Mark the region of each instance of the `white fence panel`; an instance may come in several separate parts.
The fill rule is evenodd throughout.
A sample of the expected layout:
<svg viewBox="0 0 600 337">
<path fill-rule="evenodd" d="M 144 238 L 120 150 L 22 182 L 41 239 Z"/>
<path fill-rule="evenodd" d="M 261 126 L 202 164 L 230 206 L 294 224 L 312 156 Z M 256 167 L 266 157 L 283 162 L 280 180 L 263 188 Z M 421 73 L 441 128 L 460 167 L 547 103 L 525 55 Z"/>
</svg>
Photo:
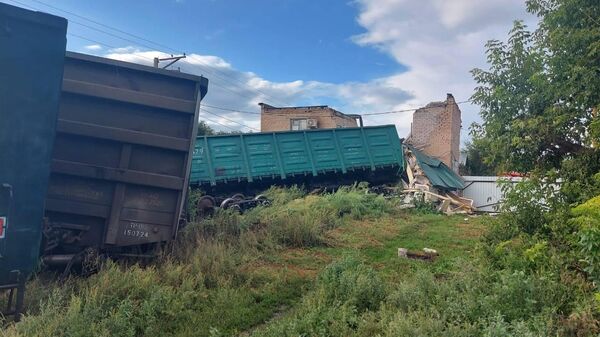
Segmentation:
<svg viewBox="0 0 600 337">
<path fill-rule="evenodd" d="M 503 198 L 503 194 L 498 183 L 501 180 L 508 180 L 514 183 L 520 182 L 523 178 L 519 177 L 486 176 L 463 176 L 465 183 L 465 187 L 462 192 L 463 198 L 473 199 L 473 205 L 478 211 L 485 212 L 497 212 L 496 207 L 499 206 Z"/>
</svg>

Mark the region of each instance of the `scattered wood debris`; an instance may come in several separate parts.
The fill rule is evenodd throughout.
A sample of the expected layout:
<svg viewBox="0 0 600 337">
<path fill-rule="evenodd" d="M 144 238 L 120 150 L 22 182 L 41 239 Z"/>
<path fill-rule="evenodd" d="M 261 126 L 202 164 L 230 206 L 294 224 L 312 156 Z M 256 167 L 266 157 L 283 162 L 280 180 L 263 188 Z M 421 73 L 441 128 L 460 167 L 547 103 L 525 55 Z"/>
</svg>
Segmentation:
<svg viewBox="0 0 600 337">
<path fill-rule="evenodd" d="M 420 166 L 416 156 L 410 148 L 405 147 L 404 152 L 407 165 L 406 170 L 406 174 L 408 181 L 403 181 L 404 190 L 401 193 L 405 195 L 402 203 L 401 208 L 412 208 L 417 201 L 424 201 L 432 203 L 437 206 L 437 210 L 447 215 L 460 214 L 472 214 L 476 211 L 473 205 L 473 200 L 462 197 L 456 193 L 451 191 L 437 188 L 433 185 L 423 169 Z"/>
<path fill-rule="evenodd" d="M 437 210 L 447 215 L 460 214 L 473 214 L 475 210 L 472 199 L 463 198 L 451 192 L 440 192 L 436 193 L 423 189 L 416 189 L 406 189 L 401 192 L 407 195 L 403 200 L 403 204 L 400 208 L 409 208 L 414 207 L 415 199 L 431 202 L 437 205 Z M 412 205 L 413 206 L 406 206 L 404 205 Z"/>
</svg>

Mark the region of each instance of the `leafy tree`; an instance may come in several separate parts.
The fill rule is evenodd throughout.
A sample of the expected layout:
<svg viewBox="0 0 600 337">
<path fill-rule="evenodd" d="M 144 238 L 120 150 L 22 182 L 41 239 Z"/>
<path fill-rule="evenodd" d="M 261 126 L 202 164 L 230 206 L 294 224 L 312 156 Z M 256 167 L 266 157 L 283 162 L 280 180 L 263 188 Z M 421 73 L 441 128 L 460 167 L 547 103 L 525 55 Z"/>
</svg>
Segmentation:
<svg viewBox="0 0 600 337">
<path fill-rule="evenodd" d="M 489 70 L 475 69 L 471 72 L 478 85 L 472 97 L 473 101 L 481 106 L 482 124 L 474 124 L 471 128 L 474 145 L 481 149 L 486 163 L 500 170 L 513 170 L 527 172 L 537 169 L 544 171 L 560 168 L 564 160 L 597 151 L 592 145 L 600 139 L 600 124 L 598 113 L 600 106 L 600 3 L 596 0 L 527 0 L 528 11 L 537 15 L 541 21 L 536 30 L 530 33 L 521 21 L 516 21 L 506 43 L 495 40 L 486 43 Z"/>
<path fill-rule="evenodd" d="M 242 132 L 237 130 L 229 131 L 219 131 L 215 130 L 211 127 L 204 121 L 200 121 L 198 124 L 198 129 L 197 136 L 206 136 L 219 135 L 240 134 L 244 132 Z"/>
<path fill-rule="evenodd" d="M 596 266 L 600 258 L 597 242 L 600 234 L 596 213 L 589 211 L 598 206 L 598 198 L 585 201 L 600 194 L 600 117 L 598 112 L 600 108 L 600 0 L 526 0 L 528 11 L 539 17 L 539 24 L 534 31 L 528 31 L 522 22 L 516 21 L 506 42 L 490 41 L 486 44 L 489 69 L 474 69 L 472 73 L 478 85 L 472 97 L 473 101 L 481 106 L 482 123 L 472 125 L 473 146 L 482 154 L 483 162 L 499 171 L 517 171 L 530 173 L 529 178 L 515 185 L 505 185 L 503 210 L 495 236 L 505 242 L 523 240 L 538 241 L 562 270 L 581 270 L 582 262 L 590 280 L 598 281 L 600 274 Z"/>
<path fill-rule="evenodd" d="M 459 173 L 462 175 L 485 176 L 490 176 L 495 174 L 494 168 L 486 164 L 483 160 L 483 155 L 480 148 L 476 147 L 472 142 L 467 142 L 465 148 L 463 152 L 466 156 L 466 160 L 464 165 L 461 164 L 459 168 Z"/>
<path fill-rule="evenodd" d="M 198 130 L 197 135 L 200 136 L 206 136 L 215 135 L 215 130 L 210 127 L 205 121 L 200 121 L 198 124 Z"/>
</svg>

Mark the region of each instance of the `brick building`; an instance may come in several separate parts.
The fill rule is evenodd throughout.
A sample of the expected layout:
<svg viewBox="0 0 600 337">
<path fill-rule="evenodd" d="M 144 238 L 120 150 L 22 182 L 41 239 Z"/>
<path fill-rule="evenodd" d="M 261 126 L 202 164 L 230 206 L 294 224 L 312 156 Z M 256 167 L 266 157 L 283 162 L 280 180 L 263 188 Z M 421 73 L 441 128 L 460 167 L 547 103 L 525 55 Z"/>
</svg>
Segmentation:
<svg viewBox="0 0 600 337">
<path fill-rule="evenodd" d="M 447 101 L 437 102 L 432 102 L 414 112 L 410 135 L 405 142 L 412 145 L 426 154 L 442 161 L 455 172 L 458 173 L 460 153 L 461 112 L 452 94 L 447 94 Z"/>
<path fill-rule="evenodd" d="M 264 103 L 258 103 L 261 107 L 261 132 L 313 129 L 335 128 L 356 127 L 363 124 L 360 115 L 351 115 L 345 114 L 327 106 L 282 107 L 274 107 Z"/>
</svg>

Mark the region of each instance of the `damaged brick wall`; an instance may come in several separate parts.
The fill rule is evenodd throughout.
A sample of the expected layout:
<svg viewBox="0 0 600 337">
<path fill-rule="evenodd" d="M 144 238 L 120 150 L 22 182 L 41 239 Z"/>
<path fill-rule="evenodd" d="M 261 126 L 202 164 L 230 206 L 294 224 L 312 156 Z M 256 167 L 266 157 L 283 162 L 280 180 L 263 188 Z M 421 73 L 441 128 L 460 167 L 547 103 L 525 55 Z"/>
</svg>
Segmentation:
<svg viewBox="0 0 600 337">
<path fill-rule="evenodd" d="M 413 118 L 410 135 L 406 141 L 428 155 L 437 158 L 443 162 L 455 172 L 458 173 L 460 149 L 461 112 L 452 94 L 448 94 L 446 101 L 440 102 L 433 102 L 415 111 Z"/>
</svg>

